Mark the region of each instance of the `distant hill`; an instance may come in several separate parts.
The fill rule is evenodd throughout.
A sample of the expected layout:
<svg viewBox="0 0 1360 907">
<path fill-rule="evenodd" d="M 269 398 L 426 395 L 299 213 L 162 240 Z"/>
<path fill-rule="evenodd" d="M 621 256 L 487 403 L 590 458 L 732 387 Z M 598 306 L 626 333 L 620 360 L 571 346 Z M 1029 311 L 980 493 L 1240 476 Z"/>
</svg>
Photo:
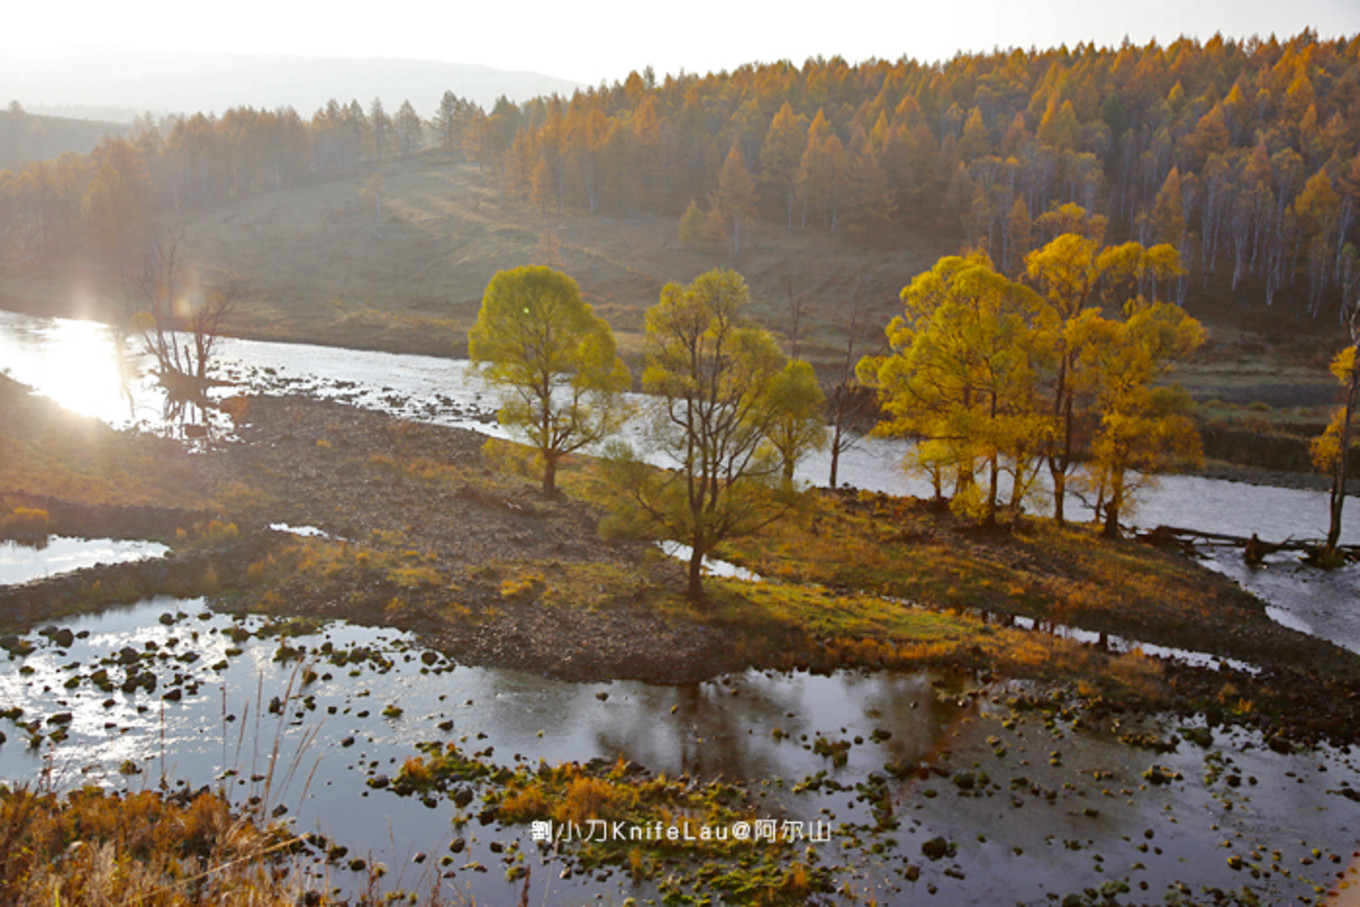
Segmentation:
<svg viewBox="0 0 1360 907">
<path fill-rule="evenodd" d="M 644 310 L 656 302 L 665 282 L 687 282 L 711 267 L 737 268 L 752 285 L 754 315 L 769 325 L 786 324 L 792 296 L 804 303 L 802 350 L 820 364 L 836 361 L 852 305 L 866 306 L 866 324 L 881 325 L 900 310 L 897 293 L 910 278 L 956 247 L 929 232 L 899 235 L 897 242 L 872 245 L 768 223 L 753 224 L 741 257 L 732 257 L 727 243 L 706 241 L 691 249 L 678 245 L 676 216 L 613 218 L 579 212 L 543 214 L 536 205 L 497 203 L 498 193 L 475 164 L 455 163 L 433 151 L 415 157 L 394 159 L 381 167 L 383 200 L 379 223 L 366 190 L 372 171 L 246 197 L 183 212 L 166 224 L 181 231 L 183 260 L 210 285 L 232 276 L 242 294 L 229 331 L 238 335 L 440 355 L 465 355 L 467 332 L 475 320 L 487 282 L 497 270 L 528 264 L 552 264 L 574 276 L 586 297 L 617 331 L 622 348 L 633 356 L 641 347 Z M 126 284 L 118 273 L 104 270 L 77 249 L 0 264 L 0 308 L 88 316 L 99 300 L 112 309 L 122 297 Z"/>
<path fill-rule="evenodd" d="M 0 82 L 11 96 L 30 110 L 69 107 L 133 110 L 157 114 L 207 112 L 221 113 L 237 105 L 271 109 L 290 106 L 306 118 L 333 97 L 344 102 L 357 98 L 365 107 L 377 96 L 393 109 L 407 98 L 423 116 L 431 115 L 446 89 L 489 108 L 501 94 L 518 101 L 554 93 L 571 94 L 579 83 L 540 74 L 434 61 L 282 57 L 216 54 L 200 55 L 154 53 L 110 52 L 53 59 L 0 54 Z"/>
<path fill-rule="evenodd" d="M 26 162 L 55 158 L 69 151 L 87 155 L 105 135 L 120 134 L 128 128 L 123 124 L 105 121 L 28 114 L 21 109 L 12 107 L 8 110 L 0 109 L 0 170 L 13 169 Z"/>
</svg>

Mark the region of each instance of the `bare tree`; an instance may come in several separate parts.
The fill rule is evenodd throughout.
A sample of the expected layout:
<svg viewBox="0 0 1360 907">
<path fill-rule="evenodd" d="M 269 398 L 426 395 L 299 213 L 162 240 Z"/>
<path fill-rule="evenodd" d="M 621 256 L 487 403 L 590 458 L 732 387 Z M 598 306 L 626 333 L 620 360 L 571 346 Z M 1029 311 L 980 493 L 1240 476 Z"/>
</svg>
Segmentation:
<svg viewBox="0 0 1360 907">
<path fill-rule="evenodd" d="M 846 329 L 846 340 L 842 360 L 834 378 L 824 385 L 828 420 L 831 428 L 828 445 L 830 455 L 829 488 L 836 489 L 840 455 L 851 448 L 864 436 L 859 427 L 874 408 L 874 397 L 857 381 L 856 372 L 858 341 L 862 328 L 863 306 L 858 300 L 852 307 Z"/>
<path fill-rule="evenodd" d="M 140 273 L 131 282 L 128 298 L 134 328 L 148 354 L 155 358 L 157 379 L 174 395 L 200 398 L 208 384 L 208 367 L 217 349 L 224 323 L 237 301 L 239 285 L 234 279 L 214 289 L 198 287 L 182 258 L 182 234 L 172 233 L 155 238 L 147 252 Z"/>
</svg>

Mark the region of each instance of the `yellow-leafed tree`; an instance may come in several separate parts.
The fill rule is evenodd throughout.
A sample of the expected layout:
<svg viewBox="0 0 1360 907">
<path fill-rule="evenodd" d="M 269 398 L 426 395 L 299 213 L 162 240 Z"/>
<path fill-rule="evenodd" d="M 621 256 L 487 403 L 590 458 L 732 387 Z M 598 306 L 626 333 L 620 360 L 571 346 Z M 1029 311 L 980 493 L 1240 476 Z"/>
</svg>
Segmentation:
<svg viewBox="0 0 1360 907">
<path fill-rule="evenodd" d="M 1329 498 L 1329 528 L 1323 556 L 1330 561 L 1335 559 L 1341 531 L 1341 522 L 1347 482 L 1354 412 L 1360 392 L 1360 358 L 1357 354 L 1357 345 L 1353 343 L 1338 354 L 1332 361 L 1330 370 L 1344 388 L 1342 404 L 1336 408 L 1324 433 L 1311 442 L 1312 459 L 1318 469 L 1328 473 L 1332 480 Z M 1360 341 L 1360 325 L 1352 319 L 1352 337 Z"/>
<path fill-rule="evenodd" d="M 787 362 L 770 333 L 742 316 L 750 295 L 744 279 L 733 271 L 717 270 L 700 275 L 688 287 L 674 283 L 664 286 L 659 302 L 646 313 L 644 390 L 655 398 L 647 441 L 650 457 L 667 468 L 650 466 L 627 447 L 618 443 L 607 463 L 615 498 L 615 511 L 604 528 L 612 533 L 679 541 L 689 547 L 687 596 L 695 605 L 703 603 L 702 560 L 722 541 L 753 532 L 783 516 L 797 501 L 781 481 L 781 461 L 772 444 L 772 434 L 790 412 L 781 381 Z"/>
<path fill-rule="evenodd" d="M 1170 372 L 1173 363 L 1187 356 L 1202 344 L 1206 335 L 1198 322 L 1173 303 L 1148 302 L 1140 297 L 1127 303 L 1124 321 L 1109 320 L 1090 312 L 1073 327 L 1081 349 L 1081 366 L 1094 371 L 1099 389 L 1099 423 L 1091 447 L 1093 476 L 1098 489 L 1097 516 L 1103 516 L 1103 535 L 1118 538 L 1119 520 L 1127 508 L 1132 494 L 1155 474 L 1174 467 L 1199 465 L 1203 459 L 1201 442 L 1192 417 L 1193 402 L 1181 387 L 1156 383 Z"/>
<path fill-rule="evenodd" d="M 1033 291 L 998 274 L 984 253 L 942 258 L 931 271 L 919 275 L 902 292 L 905 314 L 893 319 L 886 331 L 892 354 L 862 359 L 857 370 L 861 383 L 877 389 L 886 418 L 876 430 L 880 434 L 904 436 L 931 443 L 929 458 L 912 460 L 938 484 L 943 468 L 954 473 L 953 506 L 987 524 L 996 522 L 1000 476 L 1007 470 L 1023 488 L 1032 460 L 1028 449 L 1045 422 L 1036 405 L 1038 297 Z M 979 467 L 986 469 L 986 488 L 980 488 L 974 475 Z"/>
<path fill-rule="evenodd" d="M 1048 352 L 1048 366 L 1042 380 L 1046 409 L 1051 421 L 1041 449 L 1049 473 L 1054 502 L 1054 520 L 1061 525 L 1065 519 L 1065 502 L 1069 475 L 1086 456 L 1097 418 L 1096 406 L 1101 376 L 1097 371 L 1098 356 L 1083 357 L 1083 344 L 1108 341 L 1114 335 L 1092 328 L 1104 303 L 1119 312 L 1141 284 L 1154 287 L 1181 274 L 1177 252 L 1166 245 L 1146 249 L 1134 241 L 1113 247 L 1102 247 L 1103 218 L 1087 218 L 1083 209 L 1070 204 L 1039 219 L 1060 224 L 1064 231 L 1025 258 L 1027 278 L 1043 297 L 1040 344 Z"/>
</svg>

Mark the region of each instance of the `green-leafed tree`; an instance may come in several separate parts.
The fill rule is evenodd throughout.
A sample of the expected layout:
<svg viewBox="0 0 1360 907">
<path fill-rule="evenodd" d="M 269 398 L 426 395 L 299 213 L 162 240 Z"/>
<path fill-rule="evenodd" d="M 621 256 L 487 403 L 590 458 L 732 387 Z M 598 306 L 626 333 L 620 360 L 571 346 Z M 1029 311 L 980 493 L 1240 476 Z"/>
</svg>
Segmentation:
<svg viewBox="0 0 1360 907">
<path fill-rule="evenodd" d="M 797 462 L 810 452 L 824 448 L 827 442 L 827 430 L 822 418 L 825 408 L 825 396 L 812 366 L 801 360 L 790 360 L 772 380 L 770 390 L 775 412 L 767 433 L 767 439 L 779 458 L 783 481 L 791 485 Z"/>
<path fill-rule="evenodd" d="M 769 332 L 742 317 L 750 293 L 740 274 L 718 269 L 699 276 L 690 285 L 668 284 L 646 316 L 644 389 L 656 398 L 648 443 L 653 457 L 672 468 L 653 468 L 624 446 L 618 445 L 608 463 L 616 499 L 615 513 L 605 527 L 614 532 L 683 542 L 690 547 L 687 596 L 695 604 L 703 603 L 702 561 L 722 541 L 754 532 L 785 514 L 796 498 L 780 489 L 781 462 L 767 439 L 788 409 L 777 395 L 786 360 Z"/>
<path fill-rule="evenodd" d="M 576 282 L 566 274 L 539 265 L 498 272 L 488 284 L 479 314 L 469 336 L 469 355 L 487 380 L 504 392 L 498 416 L 502 424 L 525 435 L 543 463 L 543 493 L 556 494 L 556 467 L 563 456 L 609 436 L 627 415 L 618 395 L 630 385 L 629 371 L 618 355 L 611 328 L 582 299 Z"/>
</svg>

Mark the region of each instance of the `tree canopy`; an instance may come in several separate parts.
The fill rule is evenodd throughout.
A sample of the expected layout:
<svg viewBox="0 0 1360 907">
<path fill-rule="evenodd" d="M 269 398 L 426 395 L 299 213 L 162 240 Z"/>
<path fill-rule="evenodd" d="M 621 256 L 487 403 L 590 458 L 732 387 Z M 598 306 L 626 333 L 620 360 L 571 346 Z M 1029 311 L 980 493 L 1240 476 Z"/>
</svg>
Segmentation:
<svg viewBox="0 0 1360 907">
<path fill-rule="evenodd" d="M 1039 301 L 1031 290 L 1000 275 L 983 253 L 967 257 L 947 256 L 901 291 L 906 313 L 892 320 L 886 331 L 893 354 L 861 360 L 859 371 L 861 382 L 878 389 L 886 419 L 879 432 L 910 436 L 931 442 L 931 469 L 946 466 L 955 476 L 955 505 L 991 524 L 996 520 L 1000 477 L 1005 461 L 1017 473 L 1029 462 L 1025 453 L 1039 430 L 1035 401 L 1035 317 Z M 974 475 L 978 463 L 988 469 L 986 490 L 978 489 Z"/>
<path fill-rule="evenodd" d="M 563 273 L 539 265 L 498 272 L 487 286 L 477 320 L 469 335 L 469 356 L 488 380 L 505 394 L 498 415 L 502 424 L 523 433 L 543 461 L 543 492 L 554 494 L 557 464 L 564 455 L 605 438 L 616 429 L 626 414 L 617 396 L 630 385 L 630 372 L 617 354 L 612 330 L 582 299 L 575 280 Z"/>
<path fill-rule="evenodd" d="M 504 203 L 518 200 L 561 211 L 679 217 L 692 199 L 710 203 L 714 232 L 728 230 L 738 244 L 756 217 L 796 229 L 876 233 L 893 226 L 939 231 L 989 249 L 1000 272 L 1015 277 L 1027 253 L 1059 232 L 1033 231 L 1033 218 L 1067 203 L 1107 213 L 1111 242 L 1170 243 L 1186 269 L 1172 300 L 1182 305 L 1194 277 L 1217 282 L 1233 295 L 1273 304 L 1282 292 L 1306 316 L 1347 312 L 1360 291 L 1360 216 L 1360 36 L 1325 39 L 1309 29 L 1288 39 L 1223 39 L 964 54 L 938 65 L 906 59 L 851 64 L 840 58 L 744 65 L 727 72 L 624 81 L 517 104 L 502 97 L 489 111 L 449 93 L 422 101 L 435 116 L 428 131 L 415 115 L 418 104 L 403 103 L 393 119 L 379 103 L 332 101 L 312 114 L 235 108 L 217 116 L 184 113 L 155 124 L 141 120 L 129 138 L 109 139 L 88 156 L 73 154 L 0 173 L 0 239 L 22 252 L 101 236 L 109 205 L 123 203 L 110 163 L 147 216 L 217 203 L 315 180 L 350 176 L 396 155 L 417 153 L 430 135 L 446 152 L 476 164 Z M 88 213 L 81 201 L 98 181 Z"/>
<path fill-rule="evenodd" d="M 983 252 L 944 258 L 902 290 L 904 312 L 885 329 L 891 352 L 860 361 L 860 381 L 877 389 L 884 416 L 877 432 L 916 439 L 906 466 L 931 478 L 938 499 L 952 477 L 951 506 L 985 524 L 995 523 L 1004 503 L 999 500 L 1000 476 L 1010 474 L 1009 513 L 1019 513 L 1041 462 L 1048 463 L 1056 518 L 1062 520 L 1069 475 L 1079 462 L 1086 462 L 1097 515 L 1104 515 L 1107 534 L 1117 534 L 1121 514 L 1138 486 L 1150 475 L 1201 459 L 1199 438 L 1189 414 L 1189 397 L 1163 382 L 1174 363 L 1203 343 L 1204 330 L 1177 305 L 1157 298 L 1181 273 L 1177 253 L 1167 244 L 1147 249 L 1136 243 L 1101 249 L 1098 226 L 1079 209 L 1058 212 L 1069 226 L 1098 227 L 1091 234 L 1063 233 L 1027 258 L 1028 274 L 1039 290 L 1006 279 Z M 1115 303 L 1116 317 L 1106 317 L 1096 303 Z"/>
<path fill-rule="evenodd" d="M 668 284 L 646 316 L 644 390 L 656 397 L 647 446 L 662 468 L 649 466 L 630 449 L 617 447 L 610 467 L 619 505 L 612 526 L 618 531 L 683 542 L 690 547 L 687 594 L 692 602 L 703 602 L 702 561 L 723 540 L 753 532 L 786 514 L 794 499 L 779 479 L 801 451 L 796 443 L 777 452 L 770 441 L 781 427 L 806 416 L 800 395 L 805 383 L 797 367 L 786 375 L 786 360 L 769 332 L 742 317 L 750 295 L 744 279 L 733 271 L 715 270 L 701 275 L 688 285 Z M 788 391 L 790 382 L 801 392 Z"/>
<path fill-rule="evenodd" d="M 1025 257 L 1026 277 L 1041 295 L 1040 344 L 1046 351 L 1048 366 L 1040 380 L 1049 423 L 1042 437 L 1041 451 L 1051 480 L 1055 520 L 1061 524 L 1065 519 L 1067 479 L 1079 460 L 1087 458 L 1096 424 L 1100 376 L 1093 367 L 1097 360 L 1084 355 L 1084 346 L 1103 335 L 1096 326 L 1102 323 L 1101 306 L 1109 306 L 1119 312 L 1139 287 L 1169 286 L 1169 281 L 1182 274 L 1177 253 L 1169 244 L 1147 249 L 1134 241 L 1113 247 L 1103 247 L 1104 218 L 1088 218 L 1082 209 L 1070 205 L 1042 216 L 1040 222 L 1059 223 L 1073 232 L 1065 232 Z"/>
</svg>

